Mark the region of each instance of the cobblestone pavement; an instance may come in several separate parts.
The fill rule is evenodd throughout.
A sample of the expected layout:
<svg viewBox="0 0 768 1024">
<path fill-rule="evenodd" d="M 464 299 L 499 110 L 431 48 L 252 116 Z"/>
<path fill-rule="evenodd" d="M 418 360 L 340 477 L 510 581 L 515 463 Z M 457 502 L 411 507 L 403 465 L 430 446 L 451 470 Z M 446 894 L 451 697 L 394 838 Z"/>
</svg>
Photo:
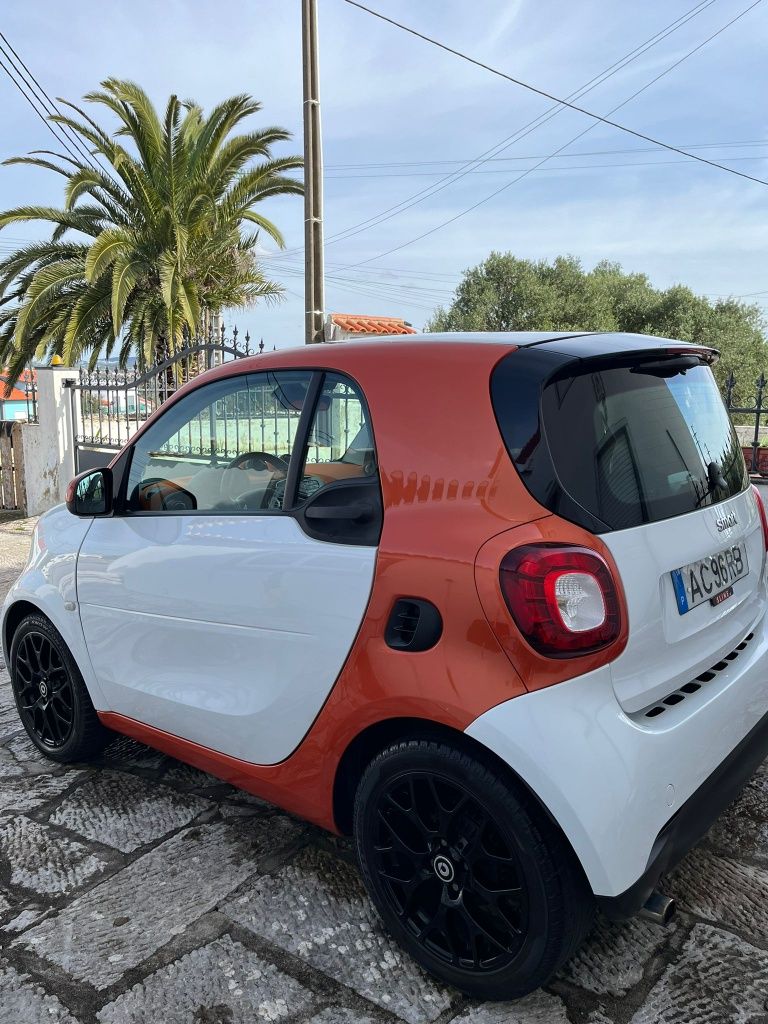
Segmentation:
<svg viewBox="0 0 768 1024">
<path fill-rule="evenodd" d="M 348 846 L 211 777 L 125 739 L 115 738 L 98 764 L 63 768 L 41 759 L 18 725 L 6 672 L 0 666 L 0 1024 L 242 1024 L 265 1021 L 297 1021 L 312 1024 L 447 1024 L 732 1024 L 768 1024 L 768 770 L 764 767 L 737 803 L 664 885 L 682 907 L 675 924 L 665 930 L 639 920 L 619 925 L 599 921 L 587 945 L 548 988 L 516 1004 L 475 1004 L 429 980 L 382 932 L 360 883 Z M 0 565 L 7 576 L 10 556 L 22 563 L 29 543 L 22 524 L 0 524 Z"/>
<path fill-rule="evenodd" d="M 5 595 L 25 564 L 30 545 L 31 534 L 37 519 L 20 519 L 15 514 L 0 512 L 0 601 L 4 600 Z"/>
</svg>

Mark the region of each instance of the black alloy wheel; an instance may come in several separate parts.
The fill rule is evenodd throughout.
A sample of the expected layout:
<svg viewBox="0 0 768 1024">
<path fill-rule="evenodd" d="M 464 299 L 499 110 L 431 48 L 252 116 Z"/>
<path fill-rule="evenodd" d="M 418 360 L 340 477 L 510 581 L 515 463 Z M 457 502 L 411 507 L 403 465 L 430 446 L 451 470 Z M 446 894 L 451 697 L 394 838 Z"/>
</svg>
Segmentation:
<svg viewBox="0 0 768 1024">
<path fill-rule="evenodd" d="M 16 628 L 11 641 L 9 664 L 12 688 L 21 721 L 30 739 L 43 754 L 59 762 L 85 761 L 97 755 L 113 735 L 101 724 L 78 667 L 61 635 L 47 618 L 39 614 L 32 614 L 23 619 Z"/>
<path fill-rule="evenodd" d="M 492 761 L 432 739 L 413 739 L 394 744 L 375 757 L 362 776 L 355 799 L 354 836 L 363 879 L 385 926 L 407 951 L 432 975 L 474 997 L 500 1000 L 520 997 L 545 983 L 582 943 L 594 916 L 594 899 L 578 862 L 562 834 L 514 777 L 495 766 Z"/>
<path fill-rule="evenodd" d="M 424 946 L 448 965 L 478 972 L 498 970 L 509 965 L 525 943 L 529 926 L 528 897 L 517 854 L 492 819 L 490 812 L 463 786 L 432 772 L 409 772 L 397 776 L 381 791 L 373 849 L 375 867 L 404 926 Z"/>
<path fill-rule="evenodd" d="M 38 631 L 29 631 L 24 635 L 15 651 L 14 672 L 19 713 L 26 730 L 35 736 L 40 744 L 53 750 L 63 747 L 71 737 L 74 725 L 74 694 L 72 682 L 61 656 L 48 637 Z"/>
</svg>

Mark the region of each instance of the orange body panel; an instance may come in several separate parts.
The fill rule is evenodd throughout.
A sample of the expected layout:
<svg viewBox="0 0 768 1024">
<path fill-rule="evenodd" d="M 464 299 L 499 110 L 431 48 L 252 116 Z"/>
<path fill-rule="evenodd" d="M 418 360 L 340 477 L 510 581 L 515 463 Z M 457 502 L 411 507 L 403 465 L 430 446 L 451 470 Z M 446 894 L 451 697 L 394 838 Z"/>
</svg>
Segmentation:
<svg viewBox="0 0 768 1024">
<path fill-rule="evenodd" d="M 628 620 L 626 600 L 617 566 L 610 551 L 600 538 L 578 526 L 551 515 L 492 537 L 478 552 L 476 567 L 477 587 L 484 610 L 495 635 L 524 680 L 527 690 L 532 691 L 570 679 L 596 669 L 619 656 L 624 649 L 628 638 Z M 610 646 L 594 653 L 560 659 L 550 658 L 536 652 L 523 638 L 511 617 L 501 590 L 499 568 L 501 561 L 511 549 L 524 545 L 552 543 L 590 548 L 603 557 L 609 567 L 618 592 L 621 621 L 619 636 Z"/>
<path fill-rule="evenodd" d="M 276 766 L 251 765 L 108 712 L 100 716 L 107 726 L 145 741 L 333 831 L 333 784 L 340 759 L 350 742 L 366 727 L 391 717 L 423 718 L 462 730 L 486 710 L 527 690 L 564 680 L 614 656 L 626 639 L 626 613 L 623 638 L 613 650 L 584 658 L 556 661 L 535 655 L 514 628 L 498 585 L 498 564 L 511 546 L 538 538 L 592 546 L 614 567 L 606 548 L 590 534 L 549 514 L 525 489 L 504 447 L 490 402 L 489 379 L 494 364 L 514 348 L 493 343 L 433 344 L 405 348 L 394 341 L 313 347 L 224 364 L 180 390 L 174 400 L 209 380 L 238 373 L 297 367 L 337 370 L 357 380 L 368 401 L 378 457 L 384 506 L 384 521 L 370 601 L 354 645 L 332 691 L 306 737 L 290 757 Z M 440 640 L 429 652 L 409 653 L 390 649 L 384 641 L 385 626 L 395 601 L 402 596 L 429 599 L 441 612 L 444 629 Z"/>
</svg>

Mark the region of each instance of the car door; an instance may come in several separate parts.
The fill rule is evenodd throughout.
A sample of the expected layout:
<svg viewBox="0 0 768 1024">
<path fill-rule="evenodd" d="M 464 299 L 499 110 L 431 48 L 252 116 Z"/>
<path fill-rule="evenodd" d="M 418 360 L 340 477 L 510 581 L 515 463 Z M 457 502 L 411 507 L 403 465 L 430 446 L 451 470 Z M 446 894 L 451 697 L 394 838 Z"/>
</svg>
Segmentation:
<svg viewBox="0 0 768 1024">
<path fill-rule="evenodd" d="M 113 517 L 94 520 L 78 554 L 77 583 L 81 622 L 93 668 L 112 711 L 231 756 L 269 765 L 286 758 L 299 744 L 329 694 L 355 639 L 370 595 L 381 519 L 380 491 L 369 416 L 360 387 L 340 375 L 291 370 L 233 376 L 208 382 L 178 400 L 134 442 Z"/>
</svg>

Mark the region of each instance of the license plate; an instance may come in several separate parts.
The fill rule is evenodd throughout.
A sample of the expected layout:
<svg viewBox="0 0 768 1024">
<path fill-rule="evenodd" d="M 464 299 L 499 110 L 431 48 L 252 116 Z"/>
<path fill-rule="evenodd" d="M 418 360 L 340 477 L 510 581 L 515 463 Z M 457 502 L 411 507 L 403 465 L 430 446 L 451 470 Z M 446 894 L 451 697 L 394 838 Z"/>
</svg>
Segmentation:
<svg viewBox="0 0 768 1024">
<path fill-rule="evenodd" d="M 733 583 L 745 576 L 749 572 L 745 543 L 739 542 L 712 555 L 673 570 L 671 573 L 679 614 L 685 614 L 694 608 L 707 602 L 717 606 L 733 594 Z"/>
</svg>

